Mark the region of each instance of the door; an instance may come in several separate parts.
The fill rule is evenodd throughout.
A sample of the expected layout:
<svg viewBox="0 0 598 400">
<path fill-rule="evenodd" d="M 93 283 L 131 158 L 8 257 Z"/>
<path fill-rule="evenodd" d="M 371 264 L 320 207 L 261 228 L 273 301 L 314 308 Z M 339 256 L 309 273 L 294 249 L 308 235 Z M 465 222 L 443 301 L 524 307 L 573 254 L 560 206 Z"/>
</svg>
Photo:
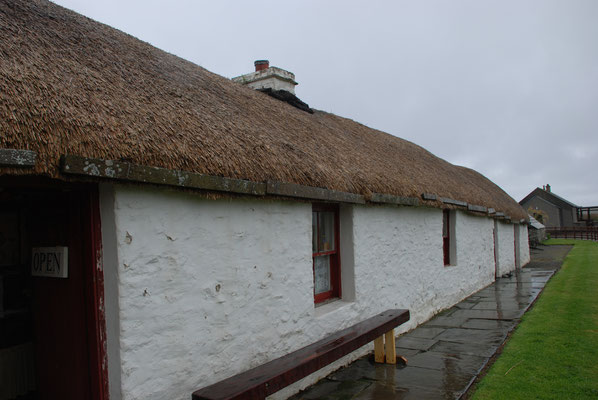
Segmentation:
<svg viewBox="0 0 598 400">
<path fill-rule="evenodd" d="M 0 376 L 0 398 L 37 400 L 42 399 L 78 399 L 103 400 L 107 398 L 107 376 L 105 348 L 105 324 L 103 310 L 103 275 L 101 266 L 99 212 L 96 186 L 71 185 L 49 180 L 8 180 L 0 177 L 0 207 L 2 219 L 0 225 L 0 370 L 11 372 Z M 46 262 L 45 276 L 40 276 L 40 260 L 50 260 L 45 255 L 67 250 L 68 273 L 65 278 L 52 276 L 50 262 Z M 32 249 L 37 249 L 35 258 Z"/>
<path fill-rule="evenodd" d="M 32 309 L 34 346 L 38 395 L 40 399 L 90 399 L 89 348 L 85 306 L 86 302 L 83 248 L 83 240 L 85 236 L 80 197 L 77 192 L 54 192 L 33 198 L 28 211 L 26 220 L 31 248 L 67 246 L 68 250 L 68 278 L 42 277 L 32 276 Z"/>
</svg>

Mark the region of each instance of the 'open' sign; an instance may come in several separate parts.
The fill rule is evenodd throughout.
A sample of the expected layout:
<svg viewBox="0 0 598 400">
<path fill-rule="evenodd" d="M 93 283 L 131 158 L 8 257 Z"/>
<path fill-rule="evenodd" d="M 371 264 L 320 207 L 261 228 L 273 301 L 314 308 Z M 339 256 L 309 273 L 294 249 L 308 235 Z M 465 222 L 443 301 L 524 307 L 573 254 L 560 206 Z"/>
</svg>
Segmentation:
<svg viewBox="0 0 598 400">
<path fill-rule="evenodd" d="M 62 247 L 41 247 L 32 249 L 32 257 L 31 272 L 32 276 L 38 276 L 60 278 L 68 278 L 68 247 Z"/>
</svg>

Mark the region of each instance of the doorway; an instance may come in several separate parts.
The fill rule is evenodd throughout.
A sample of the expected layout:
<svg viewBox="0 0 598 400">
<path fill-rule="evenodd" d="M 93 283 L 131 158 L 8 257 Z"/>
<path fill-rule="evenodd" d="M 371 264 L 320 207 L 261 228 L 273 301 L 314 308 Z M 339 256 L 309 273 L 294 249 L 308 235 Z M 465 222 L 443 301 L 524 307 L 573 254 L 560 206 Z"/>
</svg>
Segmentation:
<svg viewBox="0 0 598 400">
<path fill-rule="evenodd" d="M 103 314 L 98 306 L 103 296 L 101 285 L 103 277 L 95 266 L 99 249 L 99 216 L 97 210 L 97 191 L 94 186 L 72 185 L 50 180 L 31 180 L 22 178 L 18 180 L 0 179 L 0 305 L 0 371 L 5 371 L 0 377 L 0 400 L 11 399 L 105 399 L 107 381 L 101 362 L 105 356 L 102 343 L 104 328 Z M 43 274 L 39 274 L 40 264 L 48 271 Z M 58 269 L 62 275 L 54 273 Z"/>
</svg>

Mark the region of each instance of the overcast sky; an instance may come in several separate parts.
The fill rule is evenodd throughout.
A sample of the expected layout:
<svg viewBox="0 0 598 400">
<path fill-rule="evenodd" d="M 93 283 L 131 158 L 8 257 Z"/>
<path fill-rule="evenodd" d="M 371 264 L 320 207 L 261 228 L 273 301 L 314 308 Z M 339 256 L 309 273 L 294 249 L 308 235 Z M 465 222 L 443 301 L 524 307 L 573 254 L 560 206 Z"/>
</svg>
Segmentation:
<svg viewBox="0 0 598 400">
<path fill-rule="evenodd" d="M 536 187 L 549 183 L 555 193 L 580 206 L 598 206 L 598 0 L 504 0 L 370 1 L 296 1 L 86 0 L 56 0 L 59 4 L 114 27 L 228 78 L 254 71 L 253 60 L 269 58 L 270 64 L 294 72 L 297 82 L 296 95 L 312 107 L 337 114 L 414 142 L 452 163 L 466 166 L 481 172 L 519 201 Z"/>
</svg>

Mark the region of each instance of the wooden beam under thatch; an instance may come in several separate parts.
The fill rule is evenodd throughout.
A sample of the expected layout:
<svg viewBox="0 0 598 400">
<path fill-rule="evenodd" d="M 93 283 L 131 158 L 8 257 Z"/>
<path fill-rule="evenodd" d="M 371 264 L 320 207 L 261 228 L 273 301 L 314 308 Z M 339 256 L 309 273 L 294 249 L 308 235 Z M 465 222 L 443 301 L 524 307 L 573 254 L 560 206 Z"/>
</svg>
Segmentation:
<svg viewBox="0 0 598 400">
<path fill-rule="evenodd" d="M 33 151 L 28 150 L 10 149 L 0 149 L 0 167 L 14 167 L 29 168 L 33 168 L 35 165 L 37 154 Z"/>
<path fill-rule="evenodd" d="M 412 197 L 396 196 L 387 194 L 373 193 L 370 198 L 369 201 L 376 203 L 391 204 L 411 206 L 417 206 L 420 204 L 419 199 Z"/>
<path fill-rule="evenodd" d="M 438 199 L 444 203 L 444 204 L 448 204 L 457 206 L 462 207 L 467 207 L 468 203 L 464 201 L 448 198 L 447 198 L 442 197 Z"/>
<path fill-rule="evenodd" d="M 422 197 L 423 200 L 434 201 L 438 200 L 437 199 L 437 197 L 435 194 L 429 193 L 422 193 L 421 197 Z"/>
<path fill-rule="evenodd" d="M 489 210 L 485 207 L 477 205 L 469 204 L 467 206 L 468 211 L 478 212 L 483 213 L 487 213 L 488 211 Z"/>
<path fill-rule="evenodd" d="M 127 162 L 90 158 L 72 155 L 67 155 L 62 158 L 62 171 L 66 174 L 82 175 L 128 181 L 157 184 L 199 189 L 256 195 L 265 195 L 266 184 L 243 180 L 233 179 L 190 172 L 171 170 L 163 168 L 142 166 Z"/>
<path fill-rule="evenodd" d="M 351 193 L 336 191 L 322 188 L 318 188 L 290 183 L 268 181 L 266 192 L 268 194 L 292 197 L 328 201 L 362 204 L 365 204 L 365 200 L 364 196 Z"/>
</svg>

